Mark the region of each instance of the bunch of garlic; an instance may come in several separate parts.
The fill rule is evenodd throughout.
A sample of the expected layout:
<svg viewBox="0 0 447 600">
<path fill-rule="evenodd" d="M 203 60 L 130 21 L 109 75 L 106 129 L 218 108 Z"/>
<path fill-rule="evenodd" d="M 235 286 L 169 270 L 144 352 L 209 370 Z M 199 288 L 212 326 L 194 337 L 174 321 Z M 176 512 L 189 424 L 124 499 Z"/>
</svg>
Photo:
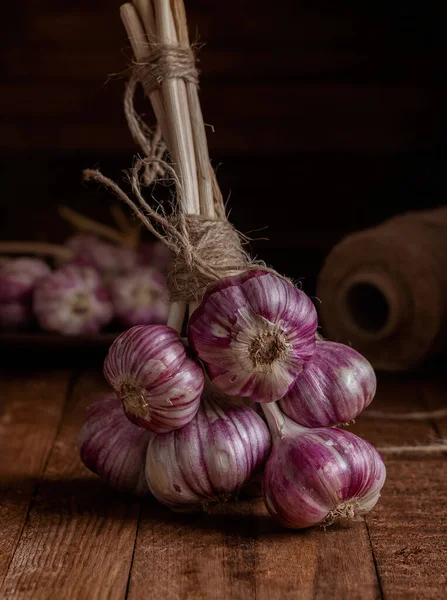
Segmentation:
<svg viewBox="0 0 447 600">
<path fill-rule="evenodd" d="M 135 249 L 115 245 L 105 241 L 94 235 L 77 234 L 66 241 L 66 246 L 71 252 L 70 259 L 53 271 L 42 259 L 25 257 L 7 259 L 0 263 L 0 329 L 30 329 L 35 319 L 42 330 L 66 335 L 95 334 L 113 321 L 120 328 L 141 324 L 166 323 L 168 315 L 168 294 L 165 274 L 167 255 L 161 251 L 159 243 L 142 244 Z"/>
<path fill-rule="evenodd" d="M 141 461 L 133 465 L 133 473 L 139 473 L 145 468 L 147 487 L 159 501 L 178 511 L 195 510 L 234 495 L 263 470 L 263 494 L 268 511 L 285 526 L 299 528 L 319 524 L 328 525 L 341 517 L 356 518 L 370 510 L 378 500 L 385 478 L 385 468 L 377 451 L 366 441 L 335 426 L 353 419 L 373 400 L 376 386 L 375 374 L 365 358 L 344 345 L 317 340 L 317 315 L 311 300 L 287 280 L 265 270 L 254 269 L 221 280 L 207 289 L 202 301 L 190 317 L 187 342 L 172 329 L 163 325 L 133 327 L 119 336 L 110 349 L 104 368 L 106 378 L 121 401 L 128 420 L 148 433 L 145 466 Z M 247 398 L 261 405 L 267 419 L 268 427 L 256 411 L 240 402 L 238 398 Z M 90 453 L 103 454 L 106 435 L 90 441 Z M 110 447 L 107 456 L 108 466 L 117 470 L 129 468 L 121 458 L 114 466 L 114 455 Z M 129 443 L 124 440 L 112 448 L 118 458 Z M 129 479 L 116 472 L 114 480 Z M 104 411 L 104 428 L 110 427 Z"/>
</svg>

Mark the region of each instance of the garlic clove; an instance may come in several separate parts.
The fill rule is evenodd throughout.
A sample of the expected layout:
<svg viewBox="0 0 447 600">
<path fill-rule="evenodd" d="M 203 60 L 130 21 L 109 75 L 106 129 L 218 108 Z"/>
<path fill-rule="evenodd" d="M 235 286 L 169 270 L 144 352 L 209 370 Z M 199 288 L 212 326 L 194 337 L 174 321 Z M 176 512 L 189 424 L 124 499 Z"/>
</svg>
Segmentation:
<svg viewBox="0 0 447 600">
<path fill-rule="evenodd" d="M 193 420 L 183 428 L 166 434 L 151 437 L 148 449 L 146 463 L 146 475 L 149 489 L 158 500 L 173 510 L 184 512 L 200 510 L 208 504 L 225 500 L 237 493 L 262 468 L 270 449 L 270 436 L 264 421 L 251 408 L 230 401 L 221 394 L 207 386 L 202 396 L 202 400 L 199 410 Z"/>
<path fill-rule="evenodd" d="M 208 289 L 201 303 L 190 318 L 188 334 L 192 347 L 203 362 L 214 385 L 228 395 L 247 397 L 259 402 L 268 402 L 282 398 L 294 383 L 303 366 L 312 356 L 315 346 L 315 336 L 317 325 L 316 311 L 310 299 L 286 280 L 262 270 L 253 270 L 235 276 L 227 277 Z"/>
<path fill-rule="evenodd" d="M 31 293 L 36 284 L 51 272 L 49 267 L 42 259 L 21 257 L 10 259 L 0 263 L 0 302 L 7 303 L 20 300 Z"/>
<path fill-rule="evenodd" d="M 286 415 L 297 423 L 309 427 L 331 426 L 348 422 L 356 418 L 373 400 L 376 390 L 376 377 L 373 369 L 367 359 L 350 347 L 338 343 L 326 341 L 316 341 L 316 348 L 311 360 L 307 363 L 291 389 L 279 403 L 281 409 Z"/>
<path fill-rule="evenodd" d="M 150 433 L 130 423 L 123 413 L 121 401 L 113 393 L 98 401 L 89 407 L 85 421 L 80 433 L 78 444 L 81 458 L 88 469 L 97 474 L 107 483 L 118 490 L 130 492 L 140 495 L 145 495 L 149 493 L 145 477 L 145 459 Z"/>
<path fill-rule="evenodd" d="M 49 331 L 69 335 L 96 333 L 112 320 L 113 312 L 108 292 L 104 287 L 96 270 L 90 267 L 69 265 L 50 274 L 36 286 L 33 296 L 33 308 L 39 323 L 42 328 Z"/>
<path fill-rule="evenodd" d="M 164 325 L 142 325 L 136 326 L 121 334 L 112 344 L 104 364 L 104 375 L 115 390 L 122 401 L 126 415 L 135 424 L 159 433 L 168 432 L 182 427 L 191 421 L 198 410 L 204 383 L 204 375 L 200 366 L 193 360 L 187 356 L 185 348 L 177 332 Z"/>
<path fill-rule="evenodd" d="M 386 470 L 380 455 L 370 443 L 348 431 L 332 428 L 308 429 L 298 425 L 283 415 L 275 404 L 267 404 L 264 408 L 273 435 L 273 448 L 265 468 L 263 479 L 263 495 L 268 510 L 280 523 L 291 528 L 303 528 L 318 525 L 328 526 L 340 519 L 356 520 L 371 510 L 377 502 L 386 477 Z"/>
<path fill-rule="evenodd" d="M 149 324 L 166 323 L 168 315 L 169 301 L 168 292 L 165 277 L 157 271 L 148 267 L 140 267 L 122 275 L 115 277 L 110 283 L 109 287 L 115 315 L 122 324 L 128 327 L 139 324 Z"/>
</svg>

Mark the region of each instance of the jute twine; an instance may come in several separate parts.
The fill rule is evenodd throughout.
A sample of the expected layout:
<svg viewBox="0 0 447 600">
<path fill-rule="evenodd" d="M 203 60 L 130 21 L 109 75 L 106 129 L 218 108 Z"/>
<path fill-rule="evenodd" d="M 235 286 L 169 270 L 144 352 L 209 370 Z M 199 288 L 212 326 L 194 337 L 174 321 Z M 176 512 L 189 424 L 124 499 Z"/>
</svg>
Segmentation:
<svg viewBox="0 0 447 600">
<path fill-rule="evenodd" d="M 159 204 L 156 209 L 150 206 L 143 196 L 141 188 L 140 171 L 149 164 L 157 161 L 151 159 L 139 159 L 129 173 L 129 178 L 136 201 L 130 198 L 115 182 L 96 170 L 85 170 L 84 175 L 86 180 L 94 180 L 106 186 L 128 205 L 147 229 L 171 249 L 173 256 L 168 275 L 168 283 L 171 301 L 180 301 L 190 302 L 199 300 L 208 285 L 230 274 L 254 268 L 266 267 L 251 260 L 248 254 L 242 249 L 242 237 L 228 221 L 225 217 L 212 219 L 199 215 L 185 213 L 180 210 L 182 194 L 182 187 L 173 167 L 164 161 L 160 161 L 160 166 L 175 183 L 177 195 L 177 206 L 169 216 Z M 225 215 L 222 197 L 219 195 L 214 198 L 217 214 Z"/>
<path fill-rule="evenodd" d="M 166 151 L 166 147 L 162 137 L 161 131 L 158 125 L 153 129 L 147 126 L 135 109 L 134 101 L 137 89 L 140 83 L 148 96 L 167 79 L 181 78 L 198 86 L 198 78 L 199 74 L 195 64 L 195 56 L 193 51 L 190 47 L 156 44 L 151 44 L 150 53 L 147 58 L 134 63 L 125 91 L 124 100 L 124 111 L 129 129 L 135 142 L 140 146 L 144 156 L 151 160 L 146 163 L 143 175 L 143 181 L 146 186 L 152 184 L 158 176 L 163 176 L 164 172 L 160 161 Z"/>
<path fill-rule="evenodd" d="M 447 208 L 441 208 L 432 211 L 408 213 L 394 218 L 377 227 L 349 235 L 331 251 L 320 274 L 317 293 L 321 301 L 321 317 L 327 336 L 338 341 L 351 344 L 366 356 L 375 368 L 391 371 L 407 370 L 422 362 L 426 358 L 447 347 Z M 376 299 L 382 297 L 383 322 L 370 326 L 367 321 L 379 305 L 375 299 L 368 303 L 365 297 L 355 296 L 355 291 L 362 290 L 376 291 Z"/>
<path fill-rule="evenodd" d="M 141 83 L 147 95 L 149 95 L 156 89 L 162 85 L 163 81 L 170 79 L 180 78 L 188 82 L 198 85 L 199 79 L 199 74 L 195 62 L 195 56 L 193 50 L 188 46 L 184 46 L 161 44 L 151 44 L 150 53 L 146 59 L 138 61 L 135 65 L 134 72 L 138 79 Z"/>
<path fill-rule="evenodd" d="M 182 210 L 184 194 L 181 183 L 174 169 L 163 157 L 166 149 L 158 126 L 154 130 L 149 128 L 135 110 L 134 101 L 137 86 L 141 84 L 148 96 L 167 79 L 178 78 L 197 84 L 199 79 L 192 48 L 157 44 L 151 46 L 148 58 L 135 64 L 124 96 L 124 109 L 129 128 L 145 157 L 137 161 L 129 173 L 129 178 L 136 201 L 129 197 L 120 186 L 97 170 L 85 170 L 84 175 L 86 180 L 94 180 L 106 186 L 129 206 L 146 228 L 169 247 L 173 255 L 168 275 L 168 284 L 171 301 L 195 302 L 200 299 L 208 285 L 226 276 L 250 269 L 260 268 L 279 275 L 261 262 L 252 260 L 242 245 L 248 240 L 227 221 L 223 198 L 210 165 L 213 187 L 214 219 L 194 214 L 187 214 Z M 165 174 L 175 183 L 177 202 L 170 215 L 159 204 L 153 209 L 143 196 L 142 185 L 148 186 Z"/>
</svg>

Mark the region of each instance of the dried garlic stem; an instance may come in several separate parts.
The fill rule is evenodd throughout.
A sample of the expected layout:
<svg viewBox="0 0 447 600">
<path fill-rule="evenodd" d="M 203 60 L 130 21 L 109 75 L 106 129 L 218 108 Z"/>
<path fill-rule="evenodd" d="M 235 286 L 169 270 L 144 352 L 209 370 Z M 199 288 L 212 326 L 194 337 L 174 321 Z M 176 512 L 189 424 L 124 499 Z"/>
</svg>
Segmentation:
<svg viewBox="0 0 447 600">
<path fill-rule="evenodd" d="M 121 19 L 126 30 L 137 63 L 148 58 L 149 51 L 149 44 L 141 21 L 135 6 L 130 3 L 127 3 L 121 6 L 120 11 Z M 160 126 L 166 146 L 170 147 L 169 134 L 163 100 L 160 90 L 157 89 L 150 94 L 149 98 L 151 102 L 157 121 Z M 150 5 L 146 2 L 140 2 L 139 5 L 144 4 L 149 7 Z M 143 14 L 147 15 L 147 11 Z"/>
<path fill-rule="evenodd" d="M 51 256 L 65 260 L 71 260 L 73 257 L 73 253 L 70 249 L 60 245 L 40 242 L 18 241 L 13 241 L 11 242 L 0 242 L 0 254 L 27 254 Z"/>
<path fill-rule="evenodd" d="M 173 302 L 170 307 L 168 318 L 167 325 L 175 330 L 181 335 L 182 326 L 186 312 L 186 302 Z"/>
<path fill-rule="evenodd" d="M 61 204 L 58 208 L 58 212 L 61 217 L 80 231 L 91 233 L 110 240 L 121 245 L 127 245 L 128 241 L 122 233 L 111 227 L 87 217 L 68 207 Z"/>
<path fill-rule="evenodd" d="M 210 218 L 215 217 L 213 198 L 212 176 L 206 135 L 198 92 L 197 85 L 187 80 L 186 87 L 192 131 L 197 169 L 198 187 L 200 203 L 200 214 Z M 171 0 L 171 5 L 178 38 L 180 45 L 185 46 L 190 46 L 186 16 L 183 0 Z"/>
<path fill-rule="evenodd" d="M 138 224 L 133 226 L 130 221 L 125 214 L 120 205 L 114 204 L 110 208 L 111 214 L 117 225 L 121 231 L 128 241 L 128 245 L 133 247 L 137 247 L 140 242 L 141 232 L 141 226 Z"/>
<path fill-rule="evenodd" d="M 197 174 L 192 131 L 186 92 L 185 82 L 180 79 L 165 79 L 162 83 L 162 91 L 168 126 L 170 133 L 169 137 L 171 145 L 170 150 L 173 160 L 173 165 L 179 177 L 184 191 L 183 200 L 183 210 L 188 213 L 199 214 L 200 210 L 197 180 Z M 157 38 L 160 43 L 168 45 L 177 45 L 178 41 L 169 2 L 165 0 L 154 0 L 154 4 L 157 27 Z"/>
</svg>

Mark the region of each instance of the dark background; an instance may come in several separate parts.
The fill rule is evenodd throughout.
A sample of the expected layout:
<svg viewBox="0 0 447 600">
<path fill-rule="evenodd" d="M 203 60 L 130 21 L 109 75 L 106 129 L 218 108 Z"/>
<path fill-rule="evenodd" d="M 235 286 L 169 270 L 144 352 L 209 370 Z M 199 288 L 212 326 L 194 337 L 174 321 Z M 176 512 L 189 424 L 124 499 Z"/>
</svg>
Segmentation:
<svg viewBox="0 0 447 600">
<path fill-rule="evenodd" d="M 231 220 L 244 232 L 269 227 L 252 236 L 269 236 L 269 240 L 252 244 L 257 255 L 293 277 L 303 277 L 308 292 L 325 256 L 333 244 L 348 232 L 375 224 L 390 215 L 409 209 L 435 206 L 445 203 L 445 78 L 447 51 L 445 3 L 430 1 L 412 7 L 406 2 L 261 1 L 221 0 L 186 0 L 191 35 L 207 43 L 200 53 L 201 99 L 206 123 L 213 124 L 216 132 L 209 131 L 210 152 L 225 198 L 230 194 Z M 116 179 L 131 163 L 136 149 L 128 132 L 122 111 L 123 77 L 108 78 L 109 73 L 123 73 L 132 55 L 119 16 L 119 1 L 111 0 L 25 0 L 2 6 L 2 77 L 0 97 L 1 115 L 1 238 L 6 239 L 36 239 L 60 242 L 71 230 L 57 217 L 56 206 L 62 202 L 107 222 L 111 197 L 94 185 L 85 186 L 81 180 L 81 169 L 95 165 Z M 147 102 L 140 101 L 140 107 L 150 113 Z"/>
</svg>

